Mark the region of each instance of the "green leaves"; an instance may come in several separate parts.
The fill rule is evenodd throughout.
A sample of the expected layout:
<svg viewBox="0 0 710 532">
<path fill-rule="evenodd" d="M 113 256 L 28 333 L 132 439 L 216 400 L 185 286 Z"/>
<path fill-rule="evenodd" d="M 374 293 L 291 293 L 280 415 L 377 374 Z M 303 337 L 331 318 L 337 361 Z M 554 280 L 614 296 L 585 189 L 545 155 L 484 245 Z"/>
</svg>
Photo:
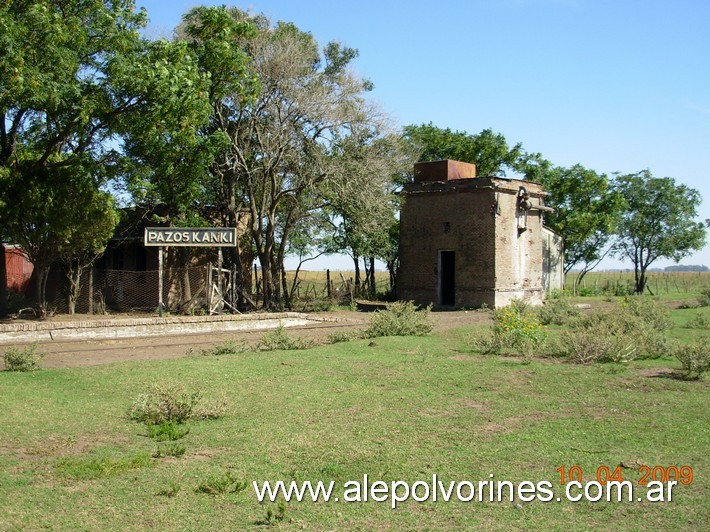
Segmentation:
<svg viewBox="0 0 710 532">
<path fill-rule="evenodd" d="M 641 294 L 645 287 L 645 273 L 648 266 L 659 258 L 668 258 L 678 261 L 692 252 L 703 247 L 706 240 L 706 225 L 695 220 L 701 200 L 699 192 L 682 184 L 677 185 L 673 178 L 655 178 L 648 169 L 634 174 L 622 175 L 617 177 L 616 191 L 624 197 L 624 203 L 618 237 L 614 250 L 618 256 L 629 259 L 634 263 L 636 274 L 636 291 Z"/>
</svg>

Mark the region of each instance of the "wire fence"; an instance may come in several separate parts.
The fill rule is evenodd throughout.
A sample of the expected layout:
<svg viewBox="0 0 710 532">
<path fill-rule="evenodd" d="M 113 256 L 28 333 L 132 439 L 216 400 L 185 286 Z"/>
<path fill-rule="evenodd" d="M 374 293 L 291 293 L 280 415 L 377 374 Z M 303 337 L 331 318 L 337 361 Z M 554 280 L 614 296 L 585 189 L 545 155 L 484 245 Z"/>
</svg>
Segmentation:
<svg viewBox="0 0 710 532">
<path fill-rule="evenodd" d="M 240 296 L 244 296 L 258 307 L 262 302 L 261 272 L 255 271 L 247 290 L 237 286 L 236 272 L 225 269 L 219 270 L 212 264 L 189 268 L 165 268 L 162 290 L 164 311 L 181 314 L 211 314 L 238 311 Z M 158 271 L 134 271 L 99 269 L 86 269 L 82 274 L 74 311 L 79 314 L 106 313 L 156 312 L 159 306 L 160 280 Z M 389 275 L 385 272 L 377 272 L 374 293 L 370 284 L 354 283 L 354 272 L 301 271 L 294 283 L 295 272 L 290 271 L 286 273 L 286 282 L 293 306 L 298 307 L 325 301 L 335 302 L 356 299 L 373 299 L 390 291 Z M 53 314 L 67 314 L 70 308 L 69 284 L 66 276 L 60 269 L 50 271 L 46 293 L 48 311 Z"/>
<path fill-rule="evenodd" d="M 700 292 L 710 286 L 710 272 L 647 272 L 647 288 L 655 295 L 669 296 L 674 295 L 683 296 Z M 577 288 L 578 295 L 615 295 L 619 296 L 632 294 L 635 286 L 633 271 L 604 271 L 602 272 L 588 272 Z M 566 286 L 571 288 L 577 272 L 570 272 L 566 278 Z"/>
</svg>

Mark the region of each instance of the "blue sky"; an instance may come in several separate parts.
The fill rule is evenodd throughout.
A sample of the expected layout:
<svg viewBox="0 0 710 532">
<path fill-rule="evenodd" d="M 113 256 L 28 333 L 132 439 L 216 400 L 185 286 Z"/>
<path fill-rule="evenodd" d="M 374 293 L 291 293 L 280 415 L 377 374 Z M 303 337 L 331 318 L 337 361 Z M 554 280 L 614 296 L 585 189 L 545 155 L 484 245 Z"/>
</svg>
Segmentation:
<svg viewBox="0 0 710 532">
<path fill-rule="evenodd" d="M 658 177 L 668 176 L 699 190 L 704 199 L 699 218 L 710 218 L 710 185 L 710 0 L 529 0 L 411 1 L 407 2 L 263 0 L 250 3 L 138 0 L 137 5 L 146 7 L 150 20 L 148 35 L 169 37 L 185 11 L 199 4 L 227 4 L 269 15 L 274 20 L 286 20 L 311 33 L 323 44 L 333 39 L 360 50 L 355 69 L 374 82 L 373 98 L 401 125 L 427 123 L 475 133 L 487 127 L 503 134 L 510 144 L 521 142 L 526 150 L 538 152 L 558 166 L 581 164 L 600 172 L 634 172 L 648 168 Z M 710 244 L 681 263 L 710 265 Z M 348 261 L 319 262 L 310 268 L 350 268 Z M 630 263 L 608 260 L 603 267 L 630 267 Z M 673 262 L 660 260 L 652 266 L 666 266 Z"/>
</svg>

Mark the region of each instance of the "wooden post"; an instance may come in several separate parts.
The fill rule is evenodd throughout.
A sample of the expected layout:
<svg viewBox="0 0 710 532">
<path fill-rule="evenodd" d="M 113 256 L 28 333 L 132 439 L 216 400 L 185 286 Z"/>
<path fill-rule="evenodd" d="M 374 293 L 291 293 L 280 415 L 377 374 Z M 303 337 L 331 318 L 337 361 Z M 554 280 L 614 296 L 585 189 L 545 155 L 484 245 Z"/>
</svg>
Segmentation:
<svg viewBox="0 0 710 532">
<path fill-rule="evenodd" d="M 258 272 L 257 265 L 255 262 L 253 266 L 254 270 L 254 293 L 258 295 L 259 293 L 259 287 Z"/>
<path fill-rule="evenodd" d="M 164 247 L 159 245 L 158 252 L 158 262 L 159 276 L 158 299 L 158 309 L 159 317 L 163 317 L 163 290 L 164 268 L 164 259 L 163 255 Z"/>
<path fill-rule="evenodd" d="M 327 297 L 330 299 L 332 297 L 331 288 L 331 280 L 330 271 L 328 268 L 326 271 L 327 291 Z"/>
<path fill-rule="evenodd" d="M 89 266 L 88 275 L 88 314 L 92 315 L 94 311 L 93 304 L 93 299 L 94 295 L 93 290 L 94 265 L 93 263 Z"/>
<path fill-rule="evenodd" d="M 218 246 L 218 273 L 217 271 L 218 279 L 218 284 L 217 282 L 219 296 L 223 302 L 224 299 L 223 294 L 223 290 L 222 269 L 223 261 L 222 248 Z"/>
</svg>

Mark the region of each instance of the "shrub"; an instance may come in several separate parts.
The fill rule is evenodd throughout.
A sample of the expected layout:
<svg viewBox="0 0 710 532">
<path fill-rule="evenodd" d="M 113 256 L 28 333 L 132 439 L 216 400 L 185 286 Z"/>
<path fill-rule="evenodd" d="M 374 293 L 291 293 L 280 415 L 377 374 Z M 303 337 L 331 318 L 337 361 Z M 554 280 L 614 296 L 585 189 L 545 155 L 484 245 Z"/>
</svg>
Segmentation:
<svg viewBox="0 0 710 532">
<path fill-rule="evenodd" d="M 152 456 L 154 458 L 162 458 L 170 456 L 173 457 L 179 457 L 183 455 L 186 451 L 185 445 L 180 443 L 172 442 L 172 443 L 158 447 L 156 451 Z"/>
<path fill-rule="evenodd" d="M 616 345 L 615 352 L 601 358 L 600 361 L 609 361 L 630 360 L 636 358 L 663 356 L 670 351 L 669 341 L 662 332 L 672 323 L 668 318 L 668 311 L 651 300 L 644 303 L 638 303 L 643 298 L 632 298 L 630 302 L 625 302 L 620 305 L 608 310 L 600 310 L 581 317 L 571 322 L 571 326 L 575 329 L 591 329 L 594 334 L 612 336 Z M 627 349 L 627 342 L 635 348 L 631 350 Z"/>
<path fill-rule="evenodd" d="M 136 421 L 152 424 L 160 424 L 169 422 L 184 423 L 193 416 L 193 410 L 202 397 L 200 392 L 187 393 L 181 386 L 158 383 L 150 386 L 148 391 L 139 395 L 130 408 L 128 414 L 130 418 Z"/>
<path fill-rule="evenodd" d="M 633 339 L 617 334 L 604 322 L 599 322 L 589 326 L 562 332 L 557 347 L 558 354 L 566 357 L 572 362 L 582 364 L 590 364 L 596 362 L 626 362 L 635 358 L 637 348 Z"/>
<path fill-rule="evenodd" d="M 363 334 L 367 338 L 373 338 L 389 336 L 424 336 L 430 334 L 434 325 L 431 315 L 431 306 L 419 311 L 412 301 L 406 302 L 395 302 L 388 305 L 387 309 L 374 312 L 370 319 L 370 324 Z"/>
<path fill-rule="evenodd" d="M 238 493 L 247 488 L 247 481 L 239 481 L 233 477 L 232 473 L 228 471 L 222 475 L 214 477 L 211 477 L 199 484 L 195 491 L 199 493 L 203 493 L 211 495 L 216 495 L 228 493 Z"/>
<path fill-rule="evenodd" d="M 661 305 L 651 298 L 640 296 L 625 297 L 621 307 L 632 315 L 642 319 L 647 324 L 657 331 L 663 331 L 671 329 L 674 325 L 670 317 L 670 311 L 665 307 Z"/>
<path fill-rule="evenodd" d="M 282 324 L 278 328 L 273 331 L 266 333 L 258 343 L 257 348 L 264 351 L 279 350 L 295 350 L 308 349 L 314 346 L 316 342 L 311 339 L 297 338 L 290 338 Z"/>
<path fill-rule="evenodd" d="M 538 311 L 538 315 L 540 322 L 544 325 L 554 324 L 557 325 L 565 325 L 571 320 L 580 316 L 581 312 L 578 308 L 570 304 L 568 300 L 561 298 L 550 300 L 549 298 L 542 307 Z"/>
<path fill-rule="evenodd" d="M 697 312 L 694 317 L 685 323 L 685 328 L 702 329 L 706 329 L 710 328 L 710 320 L 701 312 Z"/>
<path fill-rule="evenodd" d="M 164 421 L 158 424 L 147 423 L 147 435 L 159 442 L 166 441 L 174 441 L 184 438 L 191 430 L 187 427 L 183 427 L 173 420 L 169 421 Z"/>
<path fill-rule="evenodd" d="M 698 298 L 697 297 L 699 306 L 704 307 L 710 306 L 710 286 L 707 286 L 702 289 L 701 290 L 701 294 Z"/>
<path fill-rule="evenodd" d="M 218 345 L 210 348 L 200 350 L 199 354 L 203 356 L 213 356 L 232 355 L 244 353 L 249 351 L 249 347 L 245 342 L 237 343 L 236 341 L 229 339 Z"/>
<path fill-rule="evenodd" d="M 710 371 L 710 351 L 706 343 L 696 341 L 695 343 L 687 345 L 679 345 L 675 352 L 676 358 L 680 361 L 683 368 L 689 378 L 700 378 L 705 372 Z"/>
<path fill-rule="evenodd" d="M 37 343 L 25 348 L 11 348 L 6 351 L 3 356 L 4 363 L 6 371 L 12 371 L 23 372 L 36 371 L 40 369 L 40 362 L 44 354 L 37 351 Z"/>
<path fill-rule="evenodd" d="M 497 309 L 494 313 L 494 320 L 493 333 L 497 347 L 517 350 L 520 354 L 524 354 L 530 350 L 535 350 L 543 344 L 546 338 L 546 334 L 540 322 L 535 314 L 529 310 L 528 304 L 519 300 L 513 300 L 510 305 Z"/>
<path fill-rule="evenodd" d="M 355 331 L 339 331 L 329 334 L 326 341 L 331 344 L 346 342 L 362 338 L 362 333 Z"/>
<path fill-rule="evenodd" d="M 469 349 L 484 354 L 489 354 L 500 353 L 501 347 L 496 337 L 490 328 L 486 327 L 469 334 L 464 339 L 464 343 Z"/>
</svg>

